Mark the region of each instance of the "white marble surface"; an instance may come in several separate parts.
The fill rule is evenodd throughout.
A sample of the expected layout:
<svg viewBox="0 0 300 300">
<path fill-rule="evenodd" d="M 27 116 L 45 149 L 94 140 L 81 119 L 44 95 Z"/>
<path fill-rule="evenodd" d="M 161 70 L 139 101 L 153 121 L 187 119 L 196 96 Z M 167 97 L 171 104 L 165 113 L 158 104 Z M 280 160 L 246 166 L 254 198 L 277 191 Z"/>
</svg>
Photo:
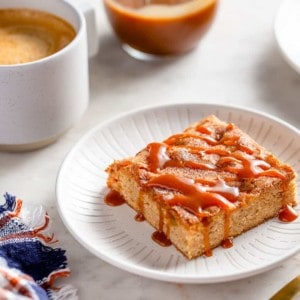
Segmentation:
<svg viewBox="0 0 300 300">
<path fill-rule="evenodd" d="M 123 52 L 112 33 L 99 2 L 99 54 L 90 61 L 90 106 L 82 120 L 56 143 L 44 149 L 28 153 L 0 153 L 0 194 L 7 192 L 14 194 L 26 201 L 43 204 L 53 220 L 53 230 L 66 250 L 72 274 L 66 281 L 78 288 L 79 299 L 186 299 L 231 299 L 257 300 L 267 299 L 283 285 L 300 272 L 300 253 L 274 269 L 265 273 L 238 281 L 215 284 L 193 285 L 166 283 L 152 280 L 127 273 L 104 262 L 87 251 L 70 235 L 60 219 L 56 209 L 55 183 L 57 174 L 64 157 L 82 135 L 97 124 L 121 113 L 146 105 L 179 102 L 199 101 L 235 104 L 253 108 L 273 114 L 300 128 L 300 75 L 290 68 L 282 58 L 277 48 L 273 32 L 274 19 L 281 0 L 243 0 L 221 0 L 217 17 L 209 33 L 196 50 L 175 60 L 148 62 L 136 61 Z"/>
</svg>

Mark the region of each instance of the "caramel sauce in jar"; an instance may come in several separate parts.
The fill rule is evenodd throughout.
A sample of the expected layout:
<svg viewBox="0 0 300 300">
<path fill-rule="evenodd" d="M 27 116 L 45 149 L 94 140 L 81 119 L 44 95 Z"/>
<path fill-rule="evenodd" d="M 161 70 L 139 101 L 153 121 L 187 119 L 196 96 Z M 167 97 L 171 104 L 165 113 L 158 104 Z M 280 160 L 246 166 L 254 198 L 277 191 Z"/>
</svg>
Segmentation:
<svg viewBox="0 0 300 300">
<path fill-rule="evenodd" d="M 104 0 L 105 9 L 112 27 L 118 37 L 122 42 L 143 53 L 158 55 L 174 55 L 186 52 L 194 48 L 211 24 L 216 11 L 217 4 L 217 0 L 121 0 Z"/>
</svg>

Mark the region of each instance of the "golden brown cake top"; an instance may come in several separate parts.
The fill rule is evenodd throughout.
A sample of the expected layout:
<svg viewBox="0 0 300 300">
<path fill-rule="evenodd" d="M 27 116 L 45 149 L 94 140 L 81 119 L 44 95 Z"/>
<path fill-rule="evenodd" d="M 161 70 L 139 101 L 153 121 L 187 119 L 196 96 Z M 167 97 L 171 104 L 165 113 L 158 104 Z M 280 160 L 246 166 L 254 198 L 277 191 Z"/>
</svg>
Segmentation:
<svg viewBox="0 0 300 300">
<path fill-rule="evenodd" d="M 211 115 L 189 127 L 181 133 L 173 135 L 162 142 L 150 143 L 131 160 L 137 167 L 138 177 L 142 186 L 146 188 L 154 188 L 157 193 L 163 196 L 168 205 L 181 207 L 198 217 L 202 217 L 212 213 L 220 208 L 226 210 L 234 209 L 245 201 L 245 194 L 253 193 L 267 186 L 271 186 L 276 182 L 288 183 L 296 176 L 291 167 L 279 161 L 274 155 L 258 144 L 254 140 L 232 123 L 226 123 Z"/>
</svg>

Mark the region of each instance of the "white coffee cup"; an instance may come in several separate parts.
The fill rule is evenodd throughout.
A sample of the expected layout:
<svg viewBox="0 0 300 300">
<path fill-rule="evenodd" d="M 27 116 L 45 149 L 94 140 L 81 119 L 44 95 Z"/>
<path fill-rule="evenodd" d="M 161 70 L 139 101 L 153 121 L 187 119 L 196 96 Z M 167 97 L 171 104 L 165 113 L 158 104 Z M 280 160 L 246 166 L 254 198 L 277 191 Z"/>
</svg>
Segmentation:
<svg viewBox="0 0 300 300">
<path fill-rule="evenodd" d="M 89 94 L 88 73 L 88 57 L 86 24 L 83 13 L 80 8 L 64 0 L 0 0 L 0 9 L 9 8 L 25 8 L 38 10 L 53 14 L 63 19 L 72 25 L 76 32 L 76 36 L 66 47 L 51 55 L 35 61 L 21 64 L 9 65 L 0 65 L 0 150 L 17 151 L 22 151 L 36 149 L 49 144 L 58 138 L 81 118 L 88 105 Z M 95 47 L 91 50 L 95 53 Z"/>
</svg>

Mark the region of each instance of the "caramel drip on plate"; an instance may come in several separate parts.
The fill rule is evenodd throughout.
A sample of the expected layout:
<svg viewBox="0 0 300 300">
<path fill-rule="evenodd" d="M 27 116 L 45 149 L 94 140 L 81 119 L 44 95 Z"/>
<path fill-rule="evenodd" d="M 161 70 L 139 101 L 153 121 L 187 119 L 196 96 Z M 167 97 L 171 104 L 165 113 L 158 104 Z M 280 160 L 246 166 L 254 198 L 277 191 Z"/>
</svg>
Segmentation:
<svg viewBox="0 0 300 300">
<path fill-rule="evenodd" d="M 291 222 L 295 220 L 298 216 L 298 214 L 294 208 L 289 205 L 284 205 L 280 212 L 279 213 L 279 219 L 283 222 Z"/>
<path fill-rule="evenodd" d="M 164 232 L 158 230 L 154 232 L 153 231 L 152 237 L 151 235 L 153 241 L 160 245 L 160 246 L 167 247 L 172 245 L 171 241 L 170 241 L 164 233 Z"/>
<path fill-rule="evenodd" d="M 229 248 L 233 246 L 233 243 L 232 238 L 226 238 L 222 240 L 221 246 L 224 248 Z"/>
<path fill-rule="evenodd" d="M 145 218 L 143 214 L 141 213 L 137 213 L 135 217 L 134 218 L 137 222 L 141 222 L 145 221 Z"/>
<path fill-rule="evenodd" d="M 125 199 L 116 191 L 114 190 L 110 190 L 106 196 L 105 195 L 104 201 L 107 205 L 112 206 L 119 206 L 125 203 Z"/>
</svg>

